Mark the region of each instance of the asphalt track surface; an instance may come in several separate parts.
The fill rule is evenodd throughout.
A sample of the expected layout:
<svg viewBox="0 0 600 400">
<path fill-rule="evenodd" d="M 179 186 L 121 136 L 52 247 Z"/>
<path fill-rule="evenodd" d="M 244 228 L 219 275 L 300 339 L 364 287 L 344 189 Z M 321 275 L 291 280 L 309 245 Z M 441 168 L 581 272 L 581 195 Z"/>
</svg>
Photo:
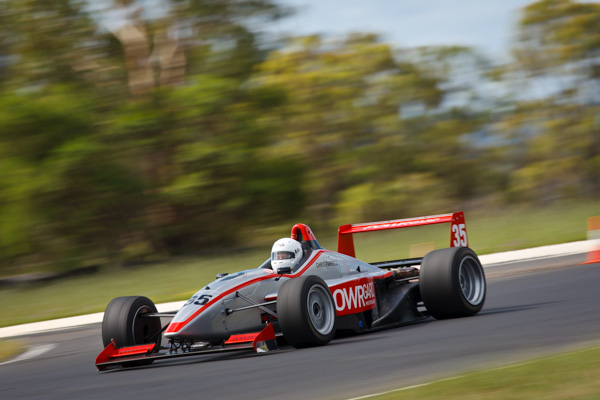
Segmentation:
<svg viewBox="0 0 600 400">
<path fill-rule="evenodd" d="M 412 325 L 366 334 L 340 338 L 323 347 L 299 350 L 286 346 L 277 351 L 264 354 L 233 354 L 209 355 L 157 362 L 150 366 L 97 373 L 93 360 L 101 349 L 100 325 L 22 337 L 31 345 L 57 344 L 52 350 L 36 358 L 0 365 L 0 399 L 193 399 L 344 399 L 366 395 L 462 374 L 471 370 L 495 367 L 586 346 L 597 345 L 600 341 L 600 264 L 580 265 L 581 256 L 526 263 L 511 264 L 485 269 L 488 276 L 488 295 L 482 312 L 475 317 L 441 321 L 430 319 Z"/>
</svg>

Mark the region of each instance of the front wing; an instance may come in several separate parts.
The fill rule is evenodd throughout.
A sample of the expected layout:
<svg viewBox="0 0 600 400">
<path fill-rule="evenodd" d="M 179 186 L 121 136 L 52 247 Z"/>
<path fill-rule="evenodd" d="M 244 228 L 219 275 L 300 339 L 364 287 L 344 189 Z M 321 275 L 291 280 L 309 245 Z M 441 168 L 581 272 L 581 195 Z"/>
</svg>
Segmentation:
<svg viewBox="0 0 600 400">
<path fill-rule="evenodd" d="M 123 367 L 143 365 L 148 364 L 156 360 L 168 359 L 198 355 L 236 351 L 253 351 L 259 353 L 267 352 L 278 348 L 273 324 L 269 323 L 261 332 L 233 335 L 226 341 L 220 345 L 201 345 L 195 346 L 191 344 L 174 347 L 162 348 L 155 343 L 141 345 L 122 347 L 118 347 L 114 340 L 100 353 L 96 359 L 96 366 L 99 372 L 114 367 Z"/>
</svg>

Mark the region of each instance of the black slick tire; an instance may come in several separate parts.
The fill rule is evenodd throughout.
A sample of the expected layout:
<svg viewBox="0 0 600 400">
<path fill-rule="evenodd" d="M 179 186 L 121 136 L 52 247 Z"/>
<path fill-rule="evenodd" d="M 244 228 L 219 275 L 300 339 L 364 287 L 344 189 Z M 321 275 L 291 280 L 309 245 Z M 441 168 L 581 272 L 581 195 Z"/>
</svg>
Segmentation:
<svg viewBox="0 0 600 400">
<path fill-rule="evenodd" d="M 150 299 L 140 296 L 127 296 L 113 299 L 108 305 L 105 312 L 102 324 L 102 340 L 105 347 L 114 339 L 117 347 L 123 347 L 154 343 L 157 344 L 156 348 L 160 347 L 161 335 L 161 325 L 160 318 L 147 317 L 145 318 L 140 315 L 147 313 L 157 313 L 156 307 Z M 136 366 L 149 364 L 154 360 L 142 360 L 135 363 L 123 364 L 123 366 Z"/>
<path fill-rule="evenodd" d="M 279 324 L 284 337 L 288 343 L 297 348 L 310 347 L 324 345 L 330 342 L 335 335 L 336 309 L 332 294 L 324 281 L 317 276 L 311 275 L 291 279 L 283 283 L 278 293 L 277 304 L 277 309 Z"/>
<path fill-rule="evenodd" d="M 430 315 L 437 319 L 444 319 L 471 316 L 477 314 L 484 305 L 486 293 L 486 283 L 484 271 L 477 256 L 469 247 L 454 247 L 432 251 L 424 256 L 420 270 L 420 291 L 423 302 Z"/>
</svg>

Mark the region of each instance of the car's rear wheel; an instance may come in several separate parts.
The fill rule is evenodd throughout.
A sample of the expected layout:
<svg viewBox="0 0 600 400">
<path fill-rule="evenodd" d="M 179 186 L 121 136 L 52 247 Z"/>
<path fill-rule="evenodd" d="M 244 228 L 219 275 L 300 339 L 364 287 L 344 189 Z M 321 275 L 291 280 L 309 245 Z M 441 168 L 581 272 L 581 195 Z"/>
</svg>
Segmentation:
<svg viewBox="0 0 600 400">
<path fill-rule="evenodd" d="M 470 316 L 478 313 L 483 306 L 486 294 L 486 280 L 482 266 L 477 256 L 469 247 L 455 247 L 437 250 L 429 253 L 424 257 L 420 270 L 420 291 L 423 302 L 429 313 L 437 319 L 443 319 Z"/>
<path fill-rule="evenodd" d="M 160 347 L 161 337 L 161 325 L 160 318 L 150 317 L 143 317 L 144 314 L 157 312 L 156 306 L 150 299 L 140 296 L 127 296 L 113 299 L 106 308 L 102 324 L 102 338 L 105 348 L 113 339 L 118 347 L 123 347 L 154 343 L 157 344 L 156 348 Z M 126 364 L 126 366 L 133 366 L 150 364 L 153 360 L 142 360 L 138 362 Z"/>
<path fill-rule="evenodd" d="M 319 277 L 313 275 L 290 279 L 282 285 L 279 291 L 277 301 L 277 309 L 279 324 L 282 332 L 288 343 L 297 348 L 317 346 L 327 344 L 335 335 L 336 310 L 332 294 L 325 282 Z"/>
</svg>

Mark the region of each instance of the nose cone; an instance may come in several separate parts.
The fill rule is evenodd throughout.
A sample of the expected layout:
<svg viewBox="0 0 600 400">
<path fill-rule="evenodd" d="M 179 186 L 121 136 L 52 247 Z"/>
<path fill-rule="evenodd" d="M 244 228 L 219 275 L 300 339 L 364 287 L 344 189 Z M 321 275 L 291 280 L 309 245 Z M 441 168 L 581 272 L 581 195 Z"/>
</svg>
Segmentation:
<svg viewBox="0 0 600 400">
<path fill-rule="evenodd" d="M 223 336 L 222 319 L 221 314 L 224 310 L 220 300 L 223 296 L 220 292 L 213 290 L 202 289 L 193 296 L 185 304 L 176 314 L 166 330 L 164 335 L 168 338 L 193 339 L 211 340 L 210 337 L 217 335 L 218 337 Z M 215 319 L 221 320 L 221 323 L 215 323 Z"/>
<path fill-rule="evenodd" d="M 198 341 L 218 341 L 227 339 L 231 334 L 232 327 L 243 329 L 242 325 L 253 326 L 243 317 L 251 312 L 235 313 L 227 316 L 226 307 L 233 308 L 249 305 L 247 303 L 237 304 L 241 299 L 236 296 L 236 292 L 249 294 L 253 292 L 260 281 L 271 279 L 274 275 L 273 270 L 259 269 L 254 269 L 231 274 L 212 282 L 192 296 L 176 314 L 164 334 L 167 339 L 182 339 Z"/>
</svg>

